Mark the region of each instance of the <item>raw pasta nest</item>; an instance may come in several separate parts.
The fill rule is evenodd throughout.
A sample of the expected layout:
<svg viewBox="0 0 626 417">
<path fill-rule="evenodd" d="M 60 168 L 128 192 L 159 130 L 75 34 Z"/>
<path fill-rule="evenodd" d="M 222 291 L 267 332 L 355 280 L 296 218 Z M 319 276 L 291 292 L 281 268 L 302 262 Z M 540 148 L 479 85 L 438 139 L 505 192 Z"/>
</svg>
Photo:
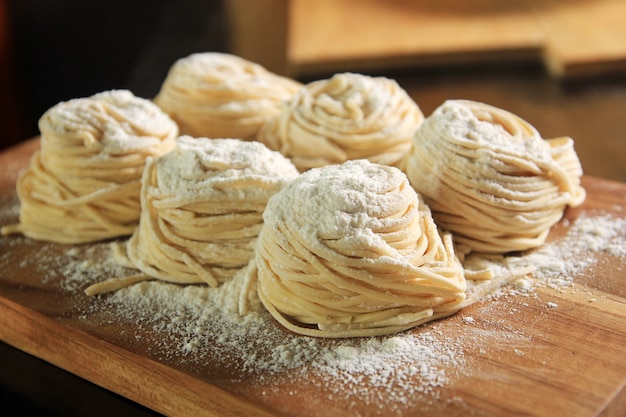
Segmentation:
<svg viewBox="0 0 626 417">
<path fill-rule="evenodd" d="M 466 251 L 501 253 L 531 249 L 544 243 L 551 227 L 560 220 L 566 207 L 579 205 L 585 199 L 585 191 L 580 184 L 582 169 L 571 138 L 566 137 L 544 140 L 533 126 L 510 112 L 481 103 L 465 100 L 448 100 L 430 115 L 416 133 L 412 148 L 402 165 L 412 185 L 425 199 L 439 227 L 453 233 L 456 243 Z"/>
<path fill-rule="evenodd" d="M 285 157 L 257 142 L 248 142 L 235 139 L 212 139 L 183 136 L 178 138 L 176 148 L 162 157 L 148 160 L 142 183 L 141 194 L 142 210 L 139 226 L 126 245 L 126 259 L 121 258 L 122 264 L 141 270 L 139 275 L 117 280 L 105 281 L 89 288 L 86 293 L 93 294 L 112 290 L 146 279 L 157 279 L 181 284 L 202 283 L 215 287 L 229 279 L 253 258 L 256 239 L 263 222 L 262 214 L 269 198 L 287 182 L 299 175 L 298 170 Z"/>
<path fill-rule="evenodd" d="M 347 337 L 391 334 L 452 313 L 458 310 L 465 299 L 466 284 L 460 263 L 454 255 L 450 235 L 440 235 L 428 209 L 418 197 L 403 173 L 396 168 L 372 163 L 366 160 L 356 160 L 306 171 L 270 199 L 264 214 L 264 223 L 257 246 L 256 269 L 251 272 L 251 281 L 256 283 L 259 298 L 270 313 L 287 328 L 298 334 L 326 337 Z"/>
<path fill-rule="evenodd" d="M 328 79 L 316 81 L 306 85 L 284 106 L 281 113 L 267 122 L 259 131 L 258 140 L 289 157 L 300 171 L 331 164 L 336 164 L 355 159 L 367 159 L 373 162 L 392 166 L 399 162 L 409 150 L 413 134 L 424 118 L 420 108 L 394 80 L 383 77 L 373 77 L 352 73 L 339 73 Z"/>
<path fill-rule="evenodd" d="M 199 137 L 253 139 L 264 122 L 279 112 L 281 102 L 290 98 L 301 88 L 301 84 L 294 80 L 271 73 L 261 66 L 236 56 L 222 53 L 197 53 L 178 60 L 171 68 L 158 94 L 154 101 L 179 124 L 181 134 Z"/>
<path fill-rule="evenodd" d="M 39 120 L 41 135 L 41 149 L 34 154 L 29 167 L 19 178 L 17 188 L 20 203 L 20 224 L 3 228 L 3 234 L 22 233 L 30 238 L 68 244 L 93 242 L 132 234 L 138 222 L 140 214 L 140 181 L 147 157 L 163 155 L 174 147 L 178 131 L 177 125 L 152 102 L 135 96 L 127 90 L 111 90 L 91 96 L 59 103 L 47 111 Z"/>
</svg>

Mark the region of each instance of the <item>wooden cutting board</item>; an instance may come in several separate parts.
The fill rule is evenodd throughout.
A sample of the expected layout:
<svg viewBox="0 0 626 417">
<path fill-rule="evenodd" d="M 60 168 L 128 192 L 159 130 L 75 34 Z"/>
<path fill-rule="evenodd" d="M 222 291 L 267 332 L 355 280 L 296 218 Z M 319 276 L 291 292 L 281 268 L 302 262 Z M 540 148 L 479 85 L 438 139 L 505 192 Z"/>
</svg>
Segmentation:
<svg viewBox="0 0 626 417">
<path fill-rule="evenodd" d="M 396 340 L 422 341 L 424 360 L 409 351 L 414 359 L 385 363 L 373 351 L 371 361 L 362 356 L 357 370 L 337 365 L 332 369 L 313 368 L 305 363 L 290 369 L 278 367 L 272 372 L 248 372 L 234 365 L 242 361 L 234 351 L 194 358 L 163 351 L 154 341 L 167 339 L 170 346 L 185 343 L 174 335 L 121 317 L 115 310 L 98 308 L 110 295 L 89 298 L 80 291 L 64 289 L 62 270 L 50 268 L 44 277 L 36 264 L 51 263 L 50 256 L 66 257 L 69 249 L 14 236 L 0 238 L 0 340 L 164 414 L 176 416 L 388 416 L 411 415 L 448 416 L 490 416 L 613 417 L 626 415 L 626 268 L 623 256 L 595 253 L 595 266 L 576 278 L 569 287 L 540 286 L 528 294 L 514 292 L 477 303 L 448 318 L 414 329 Z M 549 240 L 556 242 L 564 237 L 570 223 L 580 216 L 609 216 L 626 220 L 626 184 L 588 177 L 583 180 L 589 196 L 583 206 L 566 212 L 566 220 L 554 228 Z M 0 154 L 0 222 L 16 221 L 15 183 L 19 170 L 25 167 L 39 142 L 32 140 Z M 331 341 L 335 353 L 346 352 L 345 341 Z M 219 343 L 219 335 L 205 335 L 208 346 Z M 267 361 L 268 352 L 259 351 L 256 361 Z M 45 250 L 47 260 L 33 259 Z M 285 335 L 283 341 L 294 340 L 299 336 Z M 309 341 L 322 347 L 327 342 Z"/>
</svg>

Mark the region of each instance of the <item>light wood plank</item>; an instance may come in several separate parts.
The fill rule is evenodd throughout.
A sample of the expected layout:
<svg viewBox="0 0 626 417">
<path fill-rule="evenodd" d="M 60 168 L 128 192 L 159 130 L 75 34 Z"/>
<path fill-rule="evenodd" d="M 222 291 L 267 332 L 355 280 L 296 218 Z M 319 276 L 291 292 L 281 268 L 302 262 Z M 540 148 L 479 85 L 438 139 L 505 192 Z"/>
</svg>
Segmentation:
<svg viewBox="0 0 626 417">
<path fill-rule="evenodd" d="M 323 0 L 319 1 L 291 0 L 289 58 L 298 66 L 313 62 L 373 57 L 381 58 L 408 55 L 454 54 L 485 51 L 522 50 L 540 46 L 543 42 L 543 34 L 523 1 L 516 0 L 507 2 L 478 0 L 456 1 L 442 3 L 429 0 Z"/>
<path fill-rule="evenodd" d="M 360 71 L 408 66 L 418 68 L 427 66 L 466 65 L 489 63 L 500 65 L 504 62 L 543 62 L 550 74 L 557 78 L 573 77 L 626 72 L 626 29 L 622 23 L 626 12 L 626 3 L 620 0 L 534 2 L 527 0 L 498 1 L 494 0 L 457 0 L 442 2 L 427 0 L 264 0 L 256 2 L 228 0 L 226 4 L 229 17 L 232 52 L 259 63 L 276 72 L 295 77 L 327 72 Z"/>
<path fill-rule="evenodd" d="M 544 52 L 546 65 L 555 77 L 575 77 L 616 73 L 626 74 L 626 2 L 619 0 L 599 0 L 597 1 L 580 1 L 540 3 L 531 2 L 539 23 L 546 36 Z"/>
</svg>

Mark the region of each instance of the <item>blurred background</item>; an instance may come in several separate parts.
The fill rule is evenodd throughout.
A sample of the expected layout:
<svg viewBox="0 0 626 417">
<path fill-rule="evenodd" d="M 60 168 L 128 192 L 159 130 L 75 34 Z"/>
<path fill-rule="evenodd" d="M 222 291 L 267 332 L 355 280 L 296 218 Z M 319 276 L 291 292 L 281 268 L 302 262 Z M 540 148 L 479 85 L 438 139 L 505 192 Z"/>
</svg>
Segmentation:
<svg viewBox="0 0 626 417">
<path fill-rule="evenodd" d="M 49 0 L 0 0 L 0 10 L 2 67 L 0 88 L 2 97 L 0 116 L 3 127 L 2 142 L 3 147 L 37 134 L 37 120 L 46 110 L 60 101 L 88 96 L 101 91 L 118 88 L 128 88 L 141 98 L 154 96 L 174 60 L 192 52 L 225 49 L 224 24 L 221 14 L 222 5 L 221 1 L 167 0 Z"/>
<path fill-rule="evenodd" d="M 396 78 L 427 115 L 447 98 L 475 99 L 510 110 L 529 121 L 546 137 L 573 136 L 586 173 L 626 182 L 626 95 L 625 91 L 626 57 L 626 2 L 619 0 L 291 0 L 89 0 L 0 0 L 0 150 L 38 134 L 37 119 L 57 102 L 124 87 L 143 98 L 155 97 L 173 62 L 194 52 L 217 51 L 233 53 L 261 64 L 272 71 L 308 82 L 344 70 Z"/>
</svg>

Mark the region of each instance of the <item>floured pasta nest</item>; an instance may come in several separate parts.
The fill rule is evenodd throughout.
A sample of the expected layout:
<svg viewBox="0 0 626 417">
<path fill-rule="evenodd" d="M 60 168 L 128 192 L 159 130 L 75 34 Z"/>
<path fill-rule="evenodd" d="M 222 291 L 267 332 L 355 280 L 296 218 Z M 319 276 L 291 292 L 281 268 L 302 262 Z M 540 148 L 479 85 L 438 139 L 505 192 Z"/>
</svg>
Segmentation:
<svg viewBox="0 0 626 417">
<path fill-rule="evenodd" d="M 566 137 L 544 140 L 530 124 L 510 112 L 481 103 L 464 100 L 450 100 L 441 105 L 425 121 L 416 133 L 411 151 L 402 164 L 413 187 L 423 195 L 439 227 L 453 233 L 456 242 L 462 251 L 501 253 L 530 249 L 543 244 L 552 226 L 560 220 L 566 207 L 580 205 L 585 197 L 585 191 L 580 184 L 582 169 L 571 138 Z"/>
<path fill-rule="evenodd" d="M 253 258 L 255 243 L 263 222 L 262 214 L 270 197 L 281 189 L 284 184 L 300 174 L 292 163 L 279 153 L 268 149 L 260 143 L 231 139 L 212 139 L 183 136 L 178 138 L 176 148 L 162 157 L 149 159 L 143 176 L 141 191 L 142 212 L 139 226 L 126 244 L 126 265 L 140 270 L 140 274 L 123 279 L 115 279 L 96 284 L 86 290 L 89 295 L 114 290 L 145 279 L 158 279 L 181 284 L 202 283 L 215 287 L 229 279 Z"/>
<path fill-rule="evenodd" d="M 289 157 L 300 171 L 331 164 L 336 164 L 355 159 L 367 159 L 373 162 L 392 166 L 398 163 L 409 150 L 414 132 L 423 120 L 423 114 L 418 106 L 394 80 L 383 77 L 373 77 L 352 73 L 339 73 L 328 79 L 316 81 L 306 85 L 284 106 L 281 113 L 267 122 L 259 131 L 258 140 Z"/>
<path fill-rule="evenodd" d="M 301 84 L 294 80 L 271 73 L 261 66 L 236 56 L 222 53 L 197 53 L 180 59 L 171 67 L 159 93 L 155 98 L 155 103 L 173 118 L 178 124 L 182 134 L 199 137 L 252 139 L 256 137 L 258 130 L 265 121 L 279 112 L 281 102 L 290 98 L 300 89 Z"/>
<path fill-rule="evenodd" d="M 249 289 L 256 288 L 261 302 L 273 316 L 288 329 L 298 334 L 327 337 L 346 337 L 380 335 L 398 332 L 453 313 L 459 309 L 464 301 L 466 284 L 461 266 L 454 254 L 450 235 L 439 233 L 429 211 L 411 187 L 405 175 L 397 168 L 372 163 L 366 160 L 356 160 L 306 171 L 271 198 L 264 213 L 264 226 L 260 234 L 256 256 L 256 270 L 250 270 Z"/>
<path fill-rule="evenodd" d="M 19 224 L 2 227 L 2 234 L 21 233 L 30 238 L 66 244 L 93 242 L 132 234 L 138 222 L 140 214 L 140 181 L 147 158 L 164 154 L 174 147 L 178 131 L 177 125 L 152 102 L 135 96 L 127 90 L 111 90 L 88 97 L 62 102 L 49 109 L 40 119 L 41 149 L 33 155 L 29 168 L 19 177 L 17 191 L 21 203 Z"/>
</svg>

